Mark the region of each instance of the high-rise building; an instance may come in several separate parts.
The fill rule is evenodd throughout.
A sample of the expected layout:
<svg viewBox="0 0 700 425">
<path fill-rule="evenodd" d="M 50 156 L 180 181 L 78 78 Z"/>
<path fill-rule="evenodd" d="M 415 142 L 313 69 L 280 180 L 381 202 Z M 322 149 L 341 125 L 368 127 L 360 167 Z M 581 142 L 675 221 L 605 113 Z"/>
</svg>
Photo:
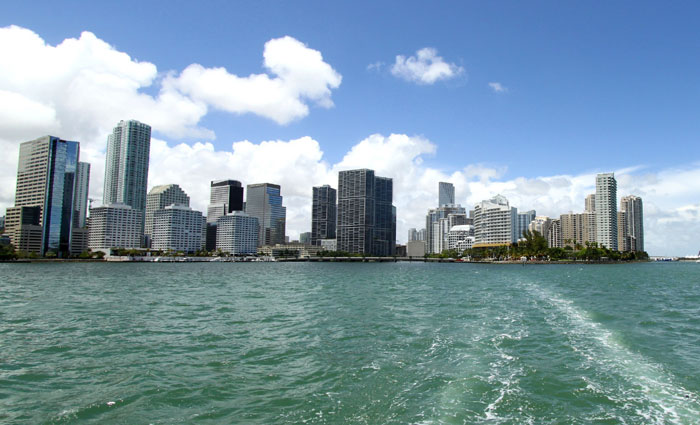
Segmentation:
<svg viewBox="0 0 700 425">
<path fill-rule="evenodd" d="M 514 207 L 510 207 L 508 200 L 502 195 L 498 195 L 488 200 L 485 200 L 475 206 L 474 213 L 475 247 L 482 247 L 502 245 L 508 245 L 517 241 L 516 229 L 517 225 L 517 209 Z"/>
<path fill-rule="evenodd" d="M 395 254 L 396 223 L 395 218 L 395 210 L 392 205 L 393 193 L 393 182 L 391 178 L 376 177 L 373 170 L 365 169 L 339 171 L 338 200 L 337 250 L 342 251 L 380 256 L 386 256 Z"/>
<path fill-rule="evenodd" d="M 53 136 L 45 136 L 32 141 L 25 142 L 20 145 L 15 203 L 15 207 L 8 208 L 6 218 L 6 230 L 15 246 L 26 248 L 41 255 L 51 251 L 60 256 L 69 255 L 74 210 L 76 174 L 79 157 L 79 143 L 74 141 L 66 141 Z M 23 207 L 37 207 L 30 210 L 23 210 Z"/>
<path fill-rule="evenodd" d="M 585 212 L 592 213 L 596 212 L 595 211 L 595 194 L 590 194 L 586 196 L 585 201 Z"/>
<path fill-rule="evenodd" d="M 173 204 L 154 211 L 152 220 L 152 248 L 161 250 L 180 251 L 186 253 L 193 253 L 200 250 L 202 246 L 202 239 L 205 220 L 201 212 L 193 210 L 187 206 L 180 204 Z"/>
<path fill-rule="evenodd" d="M 578 213 L 569 212 L 569 213 L 560 215 L 561 237 L 563 246 L 567 246 L 574 248 L 578 245 L 583 246 L 588 239 L 585 230 L 585 221 L 587 217 L 585 213 Z"/>
<path fill-rule="evenodd" d="M 258 219 L 240 211 L 234 211 L 233 213 L 220 217 L 217 222 L 217 227 L 216 248 L 224 252 L 236 255 L 245 254 L 245 255 L 257 253 L 259 230 Z"/>
<path fill-rule="evenodd" d="M 139 211 L 145 212 L 149 163 L 151 132 L 151 126 L 135 120 L 120 121 L 108 137 L 105 172 L 103 203 L 106 205 L 118 203 L 128 205 Z"/>
<path fill-rule="evenodd" d="M 518 213 L 517 220 L 517 238 L 519 239 L 523 238 L 523 233 L 529 229 L 529 225 L 535 218 L 536 214 L 536 210 L 531 210 L 527 211 Z"/>
<path fill-rule="evenodd" d="M 561 223 L 560 219 L 552 219 L 546 235 L 545 236 L 548 242 L 548 247 L 553 248 L 563 248 L 562 232 Z"/>
<path fill-rule="evenodd" d="M 391 256 L 395 254 L 396 242 L 396 233 L 395 208 L 392 204 L 393 198 L 393 180 L 390 178 L 375 176 L 375 218 L 373 239 L 374 239 L 373 255 L 382 256 Z"/>
<path fill-rule="evenodd" d="M 455 189 L 453 183 L 443 182 L 439 182 L 439 198 L 438 207 L 446 205 L 451 205 L 455 204 Z"/>
<path fill-rule="evenodd" d="M 459 205 L 452 204 L 448 205 L 443 205 L 437 208 L 429 210 L 426 219 L 425 235 L 426 247 L 428 253 L 441 253 L 442 249 L 446 246 L 445 236 L 449 229 L 449 222 L 440 226 L 440 220 L 447 219 L 450 215 L 454 214 L 466 216 L 466 209 Z M 463 224 L 474 224 L 467 221 Z"/>
<path fill-rule="evenodd" d="M 74 201 L 73 226 L 78 228 L 82 228 L 86 227 L 86 222 L 88 207 L 88 197 L 89 187 L 90 171 L 91 167 L 89 163 L 79 162 L 76 169 Z"/>
<path fill-rule="evenodd" d="M 529 224 L 528 229 L 531 232 L 538 232 L 542 237 L 546 238 L 548 237 L 549 229 L 551 225 L 551 219 L 547 216 L 536 216 L 534 220 Z"/>
<path fill-rule="evenodd" d="M 90 250 L 108 250 L 112 248 L 140 248 L 143 234 L 143 212 L 125 204 L 110 204 L 102 206 L 90 208 L 90 214 L 88 243 Z"/>
<path fill-rule="evenodd" d="M 176 184 L 167 184 L 153 187 L 147 195 L 146 204 L 144 234 L 146 247 L 152 246 L 155 213 L 171 205 L 179 205 L 189 207 L 190 203 L 190 197 Z"/>
<path fill-rule="evenodd" d="M 596 240 L 598 244 L 612 250 L 617 250 L 618 240 L 617 211 L 617 185 L 614 177 L 614 173 L 601 173 L 596 176 L 595 210 L 596 224 Z"/>
<path fill-rule="evenodd" d="M 258 219 L 259 227 L 259 233 L 258 242 L 259 246 L 266 245 L 285 244 L 286 216 L 286 207 L 282 206 L 283 200 L 281 193 L 281 188 L 279 185 L 267 183 L 256 184 L 248 185 L 246 192 L 246 213 L 249 215 Z M 219 233 L 217 230 L 217 238 Z"/>
<path fill-rule="evenodd" d="M 312 237 L 312 233 L 310 232 L 301 232 L 299 236 L 299 243 L 307 245 L 312 245 L 311 243 Z M 320 247 L 320 242 L 319 245 Z"/>
<path fill-rule="evenodd" d="M 451 228 L 448 234 L 448 239 L 447 248 L 451 250 L 457 250 L 461 254 L 464 250 L 472 248 L 475 240 L 474 233 L 474 226 L 465 224 L 463 225 L 456 225 Z"/>
<path fill-rule="evenodd" d="M 210 201 L 207 213 L 207 223 L 216 223 L 219 217 L 237 211 L 243 211 L 243 188 L 240 181 L 228 179 L 226 180 L 211 181 L 210 186 Z"/>
<path fill-rule="evenodd" d="M 337 208 L 336 201 L 337 195 L 337 191 L 328 185 L 325 185 L 317 187 L 313 187 L 312 202 L 312 219 L 311 244 L 319 247 L 322 239 L 336 239 Z"/>
<path fill-rule="evenodd" d="M 631 195 L 622 197 L 620 212 L 624 214 L 625 223 L 618 223 L 618 230 L 623 236 L 624 247 L 619 247 L 620 250 L 639 251 L 644 251 L 643 205 L 641 197 Z M 621 232 L 619 228 L 623 228 Z"/>
</svg>

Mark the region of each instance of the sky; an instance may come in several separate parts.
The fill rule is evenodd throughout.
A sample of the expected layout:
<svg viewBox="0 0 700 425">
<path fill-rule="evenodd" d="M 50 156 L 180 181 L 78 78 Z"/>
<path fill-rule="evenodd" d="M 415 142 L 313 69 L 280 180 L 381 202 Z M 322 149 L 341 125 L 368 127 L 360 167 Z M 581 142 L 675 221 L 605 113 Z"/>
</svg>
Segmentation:
<svg viewBox="0 0 700 425">
<path fill-rule="evenodd" d="M 233 178 L 247 184 L 266 182 L 280 184 L 287 209 L 287 233 L 293 240 L 311 227 L 311 186 L 325 184 L 336 186 L 339 169 L 373 168 L 377 175 L 393 178 L 398 240 L 405 243 L 408 228 L 424 228 L 426 211 L 437 204 L 439 180 L 455 184 L 457 201 L 467 207 L 500 193 L 519 209 L 553 217 L 570 211 L 583 212 L 585 195 L 595 192 L 595 173 L 616 172 L 619 197 L 631 194 L 643 197 L 646 250 L 652 255 L 696 255 L 700 249 L 700 37 L 697 27 L 700 3 L 688 1 L 661 2 L 623 1 L 376 2 L 272 1 L 25 2 L 3 1 L 0 28 L 0 210 L 13 205 L 19 143 L 48 134 L 81 142 L 81 160 L 91 162 L 90 197 L 101 204 L 106 137 L 120 119 L 136 119 L 153 126 L 148 187 L 176 182 L 190 195 L 192 208 L 206 212 L 210 180 Z"/>
</svg>

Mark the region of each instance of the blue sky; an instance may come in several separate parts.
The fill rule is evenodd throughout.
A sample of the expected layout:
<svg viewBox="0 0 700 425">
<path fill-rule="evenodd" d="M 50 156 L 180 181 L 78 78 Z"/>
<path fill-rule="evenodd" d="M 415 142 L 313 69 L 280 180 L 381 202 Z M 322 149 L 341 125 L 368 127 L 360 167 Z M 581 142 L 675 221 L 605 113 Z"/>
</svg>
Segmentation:
<svg viewBox="0 0 700 425">
<path fill-rule="evenodd" d="M 673 170 L 692 171 L 698 168 L 700 123 L 700 32 L 697 27 L 700 5 L 696 2 L 590 2 L 576 1 L 422 2 L 224 2 L 6 2 L 1 6 L 0 27 L 15 25 L 35 32 L 47 45 L 56 46 L 87 31 L 133 60 L 155 64 L 158 73 L 153 83 L 141 85 L 138 92 L 157 96 L 163 79 L 196 63 L 207 69 L 221 67 L 236 76 L 272 73 L 263 66 L 263 51 L 268 41 L 288 36 L 321 53 L 324 62 L 343 78 L 341 83 L 328 89 L 332 107 L 308 100 L 309 113 L 282 124 L 257 112 L 231 113 L 211 105 L 196 124 L 215 133 L 215 138 L 171 134 L 154 126 L 154 136 L 172 147 L 182 143 L 191 146 L 200 141 L 210 142 L 217 151 L 231 150 L 231 142 L 289 141 L 307 137 L 317 141 L 328 169 L 341 164 L 351 150 L 372 134 L 399 134 L 429 140 L 432 146 L 409 159 L 449 180 L 469 166 L 495 170 L 489 181 L 500 183 L 565 175 L 573 178 L 603 171 L 629 171 L 631 178 L 657 179 Z M 392 71 L 397 55 L 412 57 L 422 48 L 432 48 L 456 73 L 427 85 L 405 80 Z M 675 200 L 674 208 L 696 207 L 699 199 Z M 464 188 L 464 203 L 473 202 L 478 191 Z M 622 185 L 620 190 L 652 191 L 646 186 Z M 421 227 L 419 219 L 407 217 L 403 227 Z M 582 210 L 583 200 L 572 200 L 572 210 Z M 694 209 L 689 221 L 695 226 L 700 218 Z M 690 239 L 682 249 L 694 249 Z M 10 85 L 0 86 L 0 90 L 13 91 Z M 306 231 L 298 224 L 291 232 Z M 670 244 L 657 247 L 668 252 Z M 90 138 L 77 131 L 75 137 Z"/>
</svg>

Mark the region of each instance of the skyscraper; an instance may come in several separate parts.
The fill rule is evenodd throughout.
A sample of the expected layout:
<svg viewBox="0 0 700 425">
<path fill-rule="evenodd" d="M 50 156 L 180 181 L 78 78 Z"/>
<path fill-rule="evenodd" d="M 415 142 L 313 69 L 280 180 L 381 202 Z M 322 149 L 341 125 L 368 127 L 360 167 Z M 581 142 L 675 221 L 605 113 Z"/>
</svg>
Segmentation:
<svg viewBox="0 0 700 425">
<path fill-rule="evenodd" d="M 625 228 L 624 232 L 626 240 L 624 247 L 631 251 L 644 251 L 643 209 L 642 198 L 632 195 L 622 197 L 620 210 L 625 216 Z"/>
<path fill-rule="evenodd" d="M 393 182 L 391 178 L 375 177 L 374 170 L 364 169 L 339 171 L 338 198 L 337 250 L 342 251 L 372 255 L 392 255 L 395 251 L 395 228 L 394 209 L 392 205 L 393 191 Z"/>
<path fill-rule="evenodd" d="M 439 182 L 439 198 L 438 207 L 455 204 L 455 189 L 453 183 L 443 182 Z"/>
<path fill-rule="evenodd" d="M 531 210 L 520 213 L 518 213 L 517 230 L 516 234 L 518 239 L 523 238 L 523 233 L 529 228 L 529 224 L 535 219 L 536 214 L 536 210 Z"/>
<path fill-rule="evenodd" d="M 618 250 L 617 205 L 617 187 L 614 173 L 602 173 L 597 175 L 596 180 L 595 206 L 596 228 L 596 240 L 599 245 L 606 247 L 611 250 Z"/>
<path fill-rule="evenodd" d="M 508 200 L 502 195 L 498 195 L 488 200 L 485 200 L 475 206 L 474 213 L 475 247 L 480 246 L 484 247 L 502 245 L 507 245 L 517 241 L 516 229 L 517 225 L 517 209 L 514 207 L 510 207 Z"/>
<path fill-rule="evenodd" d="M 106 160 L 103 202 L 105 205 L 117 203 L 128 205 L 139 211 L 145 212 L 150 149 L 151 129 L 149 125 L 133 120 L 120 121 L 108 137 Z"/>
<path fill-rule="evenodd" d="M 373 255 L 382 256 L 389 256 L 394 255 L 396 244 L 396 227 L 394 213 L 394 208 L 392 204 L 393 196 L 393 180 L 390 178 L 375 176 L 375 217 L 373 241 Z"/>
<path fill-rule="evenodd" d="M 264 245 L 285 244 L 286 216 L 286 207 L 282 206 L 283 200 L 281 193 L 281 189 L 279 185 L 267 183 L 256 184 L 248 185 L 246 192 L 246 213 L 249 215 L 258 219 L 259 227 L 259 232 L 258 245 Z"/>
<path fill-rule="evenodd" d="M 68 141 L 52 136 L 45 136 L 35 140 L 26 142 L 20 145 L 17 179 L 15 207 L 7 208 L 6 227 L 14 245 L 19 247 L 24 246 L 42 255 L 48 252 L 64 255 L 70 252 L 71 231 L 73 223 L 75 181 L 79 155 L 79 142 Z"/>
<path fill-rule="evenodd" d="M 88 206 L 88 197 L 89 187 L 90 169 L 91 167 L 89 163 L 79 162 L 77 166 L 75 182 L 74 209 L 73 226 L 79 228 L 84 228 L 86 225 L 86 221 Z"/>
<path fill-rule="evenodd" d="M 154 221 L 155 213 L 171 205 L 177 205 L 189 207 L 190 203 L 190 197 L 176 184 L 167 184 L 153 187 L 147 195 L 145 217 L 144 235 L 146 240 L 146 246 L 150 248 L 153 235 L 154 227 Z"/>
<path fill-rule="evenodd" d="M 440 220 L 447 219 L 450 215 L 455 214 L 464 215 L 466 218 L 466 209 L 459 205 L 449 204 L 447 205 L 443 205 L 437 208 L 429 210 L 426 216 L 426 226 L 424 230 L 425 235 L 423 240 L 425 240 L 427 253 L 440 253 L 442 248 L 445 244 L 444 237 L 449 230 L 449 228 L 444 225 L 440 228 Z M 442 228 L 443 232 L 439 231 Z M 469 224 L 468 222 L 463 224 Z"/>
<path fill-rule="evenodd" d="M 207 213 L 207 223 L 216 223 L 217 219 L 222 216 L 233 212 L 234 211 L 243 211 L 243 188 L 240 181 L 228 179 L 226 180 L 211 181 L 210 186 L 210 202 Z"/>
<path fill-rule="evenodd" d="M 312 210 L 311 244 L 315 246 L 320 246 L 322 239 L 336 239 L 336 233 L 337 207 L 336 203 L 337 191 L 328 185 L 324 185 L 317 187 L 313 187 Z"/>
</svg>

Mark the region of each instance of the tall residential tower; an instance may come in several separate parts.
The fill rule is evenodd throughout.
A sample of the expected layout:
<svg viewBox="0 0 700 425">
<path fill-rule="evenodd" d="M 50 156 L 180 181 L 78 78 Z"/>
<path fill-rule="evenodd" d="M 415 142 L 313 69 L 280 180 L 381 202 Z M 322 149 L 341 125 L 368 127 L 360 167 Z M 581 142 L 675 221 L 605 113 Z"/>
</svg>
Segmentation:
<svg viewBox="0 0 700 425">
<path fill-rule="evenodd" d="M 596 176 L 595 210 L 596 232 L 596 240 L 598 244 L 612 250 L 618 250 L 617 201 L 617 185 L 614 177 L 614 173 L 603 173 Z"/>
<path fill-rule="evenodd" d="M 135 120 L 120 121 L 108 137 L 106 160 L 103 202 L 105 205 L 118 203 L 128 205 L 139 211 L 145 212 L 146 206 L 147 184 L 150 150 L 151 126 Z"/>
<path fill-rule="evenodd" d="M 336 206 L 337 191 L 328 185 L 324 185 L 317 187 L 313 187 L 312 212 L 311 244 L 315 246 L 321 246 L 321 239 L 336 239 L 337 204 Z"/>
</svg>

